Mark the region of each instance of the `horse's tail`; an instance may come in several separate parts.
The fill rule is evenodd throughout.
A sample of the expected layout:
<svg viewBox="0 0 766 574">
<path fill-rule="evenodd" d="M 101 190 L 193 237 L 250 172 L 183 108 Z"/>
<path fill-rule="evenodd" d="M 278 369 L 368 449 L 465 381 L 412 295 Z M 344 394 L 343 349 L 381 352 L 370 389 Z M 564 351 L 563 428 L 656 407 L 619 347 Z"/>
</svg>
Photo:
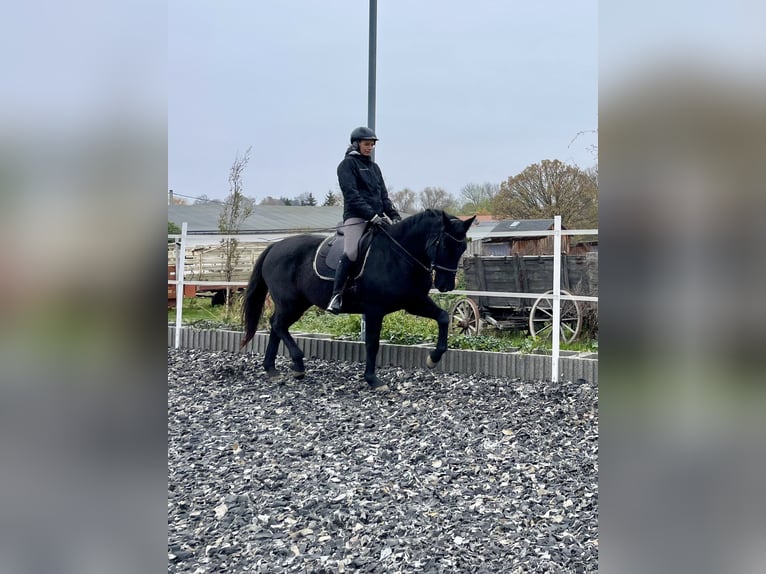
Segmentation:
<svg viewBox="0 0 766 574">
<path fill-rule="evenodd" d="M 242 318 L 245 330 L 245 337 L 241 343 L 240 348 L 244 347 L 254 336 L 262 313 L 268 291 L 268 289 L 262 274 L 264 262 L 267 255 L 274 244 L 271 244 L 261 253 L 256 262 L 246 290 L 242 311 Z"/>
</svg>

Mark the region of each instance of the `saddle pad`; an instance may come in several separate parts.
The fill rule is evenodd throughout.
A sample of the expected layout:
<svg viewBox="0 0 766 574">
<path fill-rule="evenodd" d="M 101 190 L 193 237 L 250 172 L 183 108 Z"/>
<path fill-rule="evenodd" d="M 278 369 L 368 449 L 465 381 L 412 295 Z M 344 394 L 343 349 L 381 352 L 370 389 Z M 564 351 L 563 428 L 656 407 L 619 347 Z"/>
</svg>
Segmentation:
<svg viewBox="0 0 766 574">
<path fill-rule="evenodd" d="M 333 280 L 338 263 L 343 253 L 343 236 L 335 235 L 325 238 L 316 250 L 313 265 L 315 274 L 322 279 L 327 280 Z"/>
<path fill-rule="evenodd" d="M 316 275 L 321 279 L 330 281 L 334 280 L 337 267 L 343 252 L 343 235 L 336 235 L 328 237 L 321 242 L 316 251 L 313 262 L 313 268 Z M 366 232 L 360 240 L 359 251 L 362 260 L 360 265 L 359 258 L 353 266 L 350 276 L 354 279 L 358 279 L 363 273 L 370 250 L 371 236 L 371 232 Z"/>
</svg>

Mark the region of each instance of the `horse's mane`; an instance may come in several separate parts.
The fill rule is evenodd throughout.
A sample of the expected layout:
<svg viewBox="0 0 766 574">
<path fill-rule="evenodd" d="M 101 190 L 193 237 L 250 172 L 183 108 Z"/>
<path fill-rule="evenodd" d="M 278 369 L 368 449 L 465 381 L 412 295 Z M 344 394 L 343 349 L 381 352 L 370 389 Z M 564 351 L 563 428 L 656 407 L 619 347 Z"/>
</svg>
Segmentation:
<svg viewBox="0 0 766 574">
<path fill-rule="evenodd" d="M 411 225 L 419 225 L 428 219 L 433 218 L 438 218 L 440 221 L 444 212 L 443 210 L 429 208 L 421 212 L 415 214 L 405 219 L 409 221 Z"/>
</svg>

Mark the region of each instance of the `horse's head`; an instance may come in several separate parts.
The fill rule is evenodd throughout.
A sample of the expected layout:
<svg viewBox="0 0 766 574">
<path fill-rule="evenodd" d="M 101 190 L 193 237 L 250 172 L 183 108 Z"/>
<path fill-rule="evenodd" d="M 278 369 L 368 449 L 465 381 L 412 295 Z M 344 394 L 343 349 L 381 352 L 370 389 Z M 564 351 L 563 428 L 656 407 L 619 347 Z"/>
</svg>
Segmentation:
<svg viewBox="0 0 766 574">
<path fill-rule="evenodd" d="M 431 259 L 435 271 L 434 286 L 441 292 L 446 292 L 455 289 L 455 280 L 460 258 L 467 248 L 467 233 L 474 221 L 476 216 L 463 221 L 442 211 L 441 229 L 434 241 L 433 252 Z"/>
</svg>

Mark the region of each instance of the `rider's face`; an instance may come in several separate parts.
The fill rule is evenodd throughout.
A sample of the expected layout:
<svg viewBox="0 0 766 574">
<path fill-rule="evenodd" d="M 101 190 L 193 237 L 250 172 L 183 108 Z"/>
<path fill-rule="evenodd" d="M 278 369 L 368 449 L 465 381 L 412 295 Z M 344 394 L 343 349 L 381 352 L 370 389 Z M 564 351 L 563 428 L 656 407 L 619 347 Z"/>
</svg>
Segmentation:
<svg viewBox="0 0 766 574">
<path fill-rule="evenodd" d="M 359 140 L 359 150 L 362 155 L 366 156 L 370 156 L 376 143 L 374 140 Z"/>
</svg>

